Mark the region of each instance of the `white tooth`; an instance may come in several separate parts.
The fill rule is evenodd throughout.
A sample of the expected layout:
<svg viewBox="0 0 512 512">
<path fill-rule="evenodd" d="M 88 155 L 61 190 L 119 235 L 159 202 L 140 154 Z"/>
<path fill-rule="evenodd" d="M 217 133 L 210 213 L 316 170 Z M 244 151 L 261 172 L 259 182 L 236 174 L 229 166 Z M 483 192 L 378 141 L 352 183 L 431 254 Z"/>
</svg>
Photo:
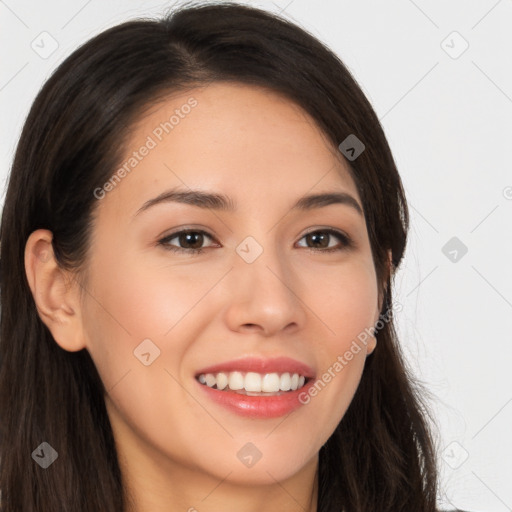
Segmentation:
<svg viewBox="0 0 512 512">
<path fill-rule="evenodd" d="M 261 381 L 261 375 L 257 373 L 252 372 L 248 372 L 245 377 L 244 382 L 244 387 L 246 391 L 255 392 L 262 392 Z"/>
<path fill-rule="evenodd" d="M 280 382 L 279 386 L 282 391 L 286 391 L 290 390 L 291 386 L 291 378 L 289 373 L 283 373 L 280 378 Z"/>
<path fill-rule="evenodd" d="M 229 389 L 236 391 L 244 391 L 254 395 L 261 393 L 275 393 L 282 391 L 296 390 L 303 387 L 306 381 L 305 377 L 298 374 L 285 373 L 281 375 L 277 373 L 260 374 L 255 372 L 249 372 L 245 375 L 241 372 L 236 372 L 225 373 L 221 372 L 215 375 L 210 373 L 206 374 L 200 374 L 198 377 L 199 382 L 210 387 L 215 387 L 220 390 Z"/>
<path fill-rule="evenodd" d="M 209 373 L 205 375 L 205 382 L 207 386 L 212 387 L 216 384 L 216 379 L 214 375 Z"/>
<path fill-rule="evenodd" d="M 224 373 L 218 373 L 216 377 L 217 389 L 222 390 L 228 385 L 228 378 L 226 374 Z"/>
<path fill-rule="evenodd" d="M 229 374 L 229 378 L 228 380 L 230 389 L 233 390 L 241 390 L 244 386 L 244 378 L 241 372 L 232 372 Z"/>
<path fill-rule="evenodd" d="M 280 387 L 280 379 L 278 373 L 272 373 L 268 374 L 265 374 L 262 380 L 261 385 L 261 391 L 266 392 L 278 392 Z"/>
</svg>

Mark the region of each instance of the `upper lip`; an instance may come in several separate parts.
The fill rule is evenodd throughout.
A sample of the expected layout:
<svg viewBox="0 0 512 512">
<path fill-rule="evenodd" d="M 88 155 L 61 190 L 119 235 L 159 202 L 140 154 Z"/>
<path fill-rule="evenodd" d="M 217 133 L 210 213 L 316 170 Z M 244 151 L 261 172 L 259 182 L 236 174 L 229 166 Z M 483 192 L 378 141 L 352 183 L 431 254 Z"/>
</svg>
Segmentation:
<svg viewBox="0 0 512 512">
<path fill-rule="evenodd" d="M 206 367 L 196 373 L 196 377 L 202 374 L 214 374 L 222 372 L 226 373 L 235 371 L 248 372 L 253 372 L 262 374 L 271 373 L 296 373 L 308 378 L 314 378 L 315 374 L 314 370 L 308 365 L 304 363 L 288 357 L 265 358 L 246 357 L 225 362 Z"/>
</svg>

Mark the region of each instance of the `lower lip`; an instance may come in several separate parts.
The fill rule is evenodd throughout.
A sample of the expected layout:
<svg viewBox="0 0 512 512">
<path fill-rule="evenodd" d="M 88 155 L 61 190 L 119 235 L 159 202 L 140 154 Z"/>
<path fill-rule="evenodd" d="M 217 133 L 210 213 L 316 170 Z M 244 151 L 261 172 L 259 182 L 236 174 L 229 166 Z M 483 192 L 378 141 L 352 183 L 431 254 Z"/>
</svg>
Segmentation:
<svg viewBox="0 0 512 512">
<path fill-rule="evenodd" d="M 295 391 L 286 392 L 280 395 L 268 396 L 252 396 L 244 395 L 231 391 L 223 391 L 211 388 L 196 381 L 198 385 L 202 388 L 208 397 L 231 411 L 239 415 L 254 418 L 274 418 L 286 415 L 296 410 L 304 404 L 299 400 L 299 396 L 306 396 L 309 388 L 315 383 L 313 378 L 306 385 Z"/>
</svg>

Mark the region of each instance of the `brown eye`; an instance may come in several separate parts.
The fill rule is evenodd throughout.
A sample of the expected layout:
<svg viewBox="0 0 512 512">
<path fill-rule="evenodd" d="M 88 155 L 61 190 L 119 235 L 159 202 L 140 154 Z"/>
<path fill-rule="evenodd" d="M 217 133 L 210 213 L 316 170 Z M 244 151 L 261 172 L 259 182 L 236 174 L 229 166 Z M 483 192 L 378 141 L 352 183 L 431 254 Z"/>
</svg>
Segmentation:
<svg viewBox="0 0 512 512">
<path fill-rule="evenodd" d="M 350 238 L 342 233 L 332 229 L 321 229 L 323 230 L 318 230 L 308 233 L 303 237 L 307 242 L 307 248 L 314 250 L 319 250 L 323 252 L 339 251 L 352 246 Z M 340 243 L 337 245 L 332 246 L 330 243 L 333 237 L 337 239 Z"/>
<path fill-rule="evenodd" d="M 206 238 L 213 240 L 215 239 L 206 232 L 202 230 L 182 230 L 169 235 L 157 242 L 167 250 L 195 255 L 200 254 L 208 247 L 203 247 Z M 346 235 L 334 229 L 323 229 L 310 232 L 301 238 L 305 239 L 307 244 L 305 248 L 315 251 L 326 252 L 330 252 L 341 251 L 353 246 L 351 239 Z M 332 239 L 338 239 L 338 245 L 331 245 Z M 174 239 L 178 240 L 174 244 L 169 243 Z"/>
<path fill-rule="evenodd" d="M 202 246 L 204 239 L 204 234 L 197 232 L 185 232 L 187 233 L 182 233 L 178 235 L 178 239 L 181 246 L 185 245 L 185 248 L 198 249 Z"/>
<path fill-rule="evenodd" d="M 182 230 L 167 236 L 157 242 L 166 249 L 178 252 L 188 252 L 192 254 L 197 254 L 202 253 L 204 249 L 203 245 L 206 238 L 213 239 L 213 237 L 204 231 L 200 230 Z M 179 246 L 169 243 L 176 238 Z"/>
<path fill-rule="evenodd" d="M 317 232 L 306 235 L 306 239 L 309 241 L 313 244 L 314 248 L 328 248 L 330 239 L 330 235 L 326 233 L 322 232 Z"/>
</svg>

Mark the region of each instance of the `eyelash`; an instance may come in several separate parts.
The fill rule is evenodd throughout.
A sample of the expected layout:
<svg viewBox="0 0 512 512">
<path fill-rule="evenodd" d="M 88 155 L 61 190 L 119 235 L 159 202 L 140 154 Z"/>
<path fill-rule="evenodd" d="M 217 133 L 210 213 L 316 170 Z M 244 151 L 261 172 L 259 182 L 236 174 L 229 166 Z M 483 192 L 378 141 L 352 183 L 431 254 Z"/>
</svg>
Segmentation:
<svg viewBox="0 0 512 512">
<path fill-rule="evenodd" d="M 205 231 L 198 229 L 188 229 L 175 232 L 159 240 L 158 243 L 160 245 L 166 250 L 178 253 L 187 253 L 192 256 L 202 254 L 208 248 L 191 249 L 183 248 L 170 245 L 168 242 L 174 238 L 182 234 L 188 234 L 193 233 L 205 235 L 214 241 L 214 237 Z M 306 247 L 304 249 L 314 252 L 339 252 L 354 247 L 352 239 L 343 233 L 333 229 L 327 228 L 323 229 L 319 229 L 305 233 L 301 239 L 309 235 L 319 233 L 326 233 L 330 235 L 333 235 L 339 239 L 341 243 L 341 247 L 332 247 L 327 249 Z"/>
</svg>

